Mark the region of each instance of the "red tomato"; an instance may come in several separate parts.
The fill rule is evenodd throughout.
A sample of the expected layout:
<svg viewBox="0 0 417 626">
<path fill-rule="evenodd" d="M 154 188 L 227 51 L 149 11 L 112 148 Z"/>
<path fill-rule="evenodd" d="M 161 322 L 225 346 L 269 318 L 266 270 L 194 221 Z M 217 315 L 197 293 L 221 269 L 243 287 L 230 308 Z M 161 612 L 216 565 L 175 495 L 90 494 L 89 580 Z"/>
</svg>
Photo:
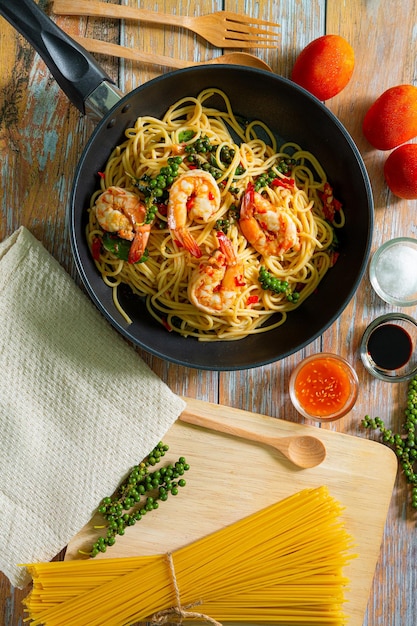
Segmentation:
<svg viewBox="0 0 417 626">
<path fill-rule="evenodd" d="M 417 136 L 417 87 L 409 84 L 393 86 L 380 95 L 368 110 L 363 120 L 363 132 L 366 138 L 373 147 L 382 150 L 391 150 Z"/>
<path fill-rule="evenodd" d="M 291 76 L 293 81 L 303 87 L 319 99 L 323 101 L 333 97 L 345 88 L 353 73 L 355 60 L 353 48 L 342 36 L 329 34 L 320 37 L 314 40 L 304 48 L 297 58 Z"/>
<path fill-rule="evenodd" d="M 384 166 L 384 175 L 388 186 L 393 194 L 404 199 L 417 199 L 417 144 L 403 144 L 392 152 L 387 159 Z"/>
</svg>

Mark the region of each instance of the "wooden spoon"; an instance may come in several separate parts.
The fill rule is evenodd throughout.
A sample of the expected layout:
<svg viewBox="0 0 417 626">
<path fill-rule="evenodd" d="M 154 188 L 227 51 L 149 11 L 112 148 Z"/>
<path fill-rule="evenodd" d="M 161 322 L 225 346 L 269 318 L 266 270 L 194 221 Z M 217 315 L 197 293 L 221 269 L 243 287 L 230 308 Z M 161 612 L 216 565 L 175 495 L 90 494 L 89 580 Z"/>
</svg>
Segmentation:
<svg viewBox="0 0 417 626">
<path fill-rule="evenodd" d="M 238 437 L 268 445 L 278 450 L 295 465 L 301 468 L 312 468 L 322 463 L 326 456 L 326 450 L 324 444 L 316 437 L 305 435 L 299 435 L 284 437 L 273 437 L 247 430 L 243 428 L 226 423 L 218 422 L 206 416 L 198 415 L 186 409 L 180 415 L 181 421 L 228 434 Z"/>
<path fill-rule="evenodd" d="M 232 52 L 204 61 L 197 62 L 187 61 L 151 53 L 147 53 L 116 44 L 100 40 L 75 36 L 71 37 L 90 52 L 101 54 L 105 54 L 149 64 L 161 65 L 176 68 L 184 68 L 208 64 L 234 64 L 247 66 L 266 70 L 272 72 L 272 68 L 267 63 L 256 56 L 245 52 Z"/>
</svg>

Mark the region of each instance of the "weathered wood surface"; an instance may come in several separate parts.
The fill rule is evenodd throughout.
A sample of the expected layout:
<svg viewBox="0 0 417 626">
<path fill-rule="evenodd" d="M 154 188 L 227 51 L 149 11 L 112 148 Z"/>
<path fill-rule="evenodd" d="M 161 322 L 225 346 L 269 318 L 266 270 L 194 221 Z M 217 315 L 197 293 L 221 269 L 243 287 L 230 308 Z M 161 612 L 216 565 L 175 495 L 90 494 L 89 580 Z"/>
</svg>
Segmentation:
<svg viewBox="0 0 417 626">
<path fill-rule="evenodd" d="M 253 50 L 265 59 L 278 74 L 288 77 L 297 54 L 309 41 L 325 33 L 338 33 L 347 38 L 355 49 L 356 65 L 352 80 L 343 92 L 327 103 L 349 131 L 361 151 L 371 179 L 376 207 L 373 247 L 394 236 L 417 236 L 416 202 L 395 200 L 385 186 L 382 173 L 384 154 L 370 148 L 360 132 L 363 115 L 370 102 L 387 88 L 396 84 L 417 82 L 415 69 L 417 8 L 413 0 L 392 4 L 374 0 L 312 0 L 277 2 L 273 0 L 228 0 L 224 3 L 206 0 L 193 1 L 157 0 L 151 4 L 143 0 L 124 0 L 129 4 L 184 14 L 203 14 L 223 7 L 275 20 L 281 24 L 282 36 L 280 45 L 274 50 Z M 23 224 L 32 232 L 76 279 L 75 269 L 71 258 L 65 212 L 75 166 L 93 127 L 67 100 L 54 81 L 43 63 L 30 46 L 0 17 L 0 167 L 1 185 L 0 241 Z M 303 351 L 279 363 L 246 371 L 217 373 L 195 370 L 169 364 L 145 354 L 144 358 L 173 390 L 184 395 L 301 422 L 290 405 L 287 392 L 289 372 L 304 355 L 321 350 L 337 352 L 355 364 L 361 383 L 359 400 L 351 414 L 330 428 L 361 436 L 367 436 L 358 425 L 366 413 L 382 416 L 392 428 L 398 429 L 402 423 L 406 384 L 392 385 L 371 379 L 360 363 L 358 349 L 360 338 L 367 323 L 379 314 L 393 310 L 374 295 L 366 275 L 355 297 L 337 322 Z M 416 619 L 416 595 L 417 530 L 404 478 L 399 474 L 394 491 L 364 626 L 414 626 Z M 94 36 L 185 59 L 201 60 L 222 53 L 187 31 L 167 27 L 122 25 L 111 20 L 53 17 L 69 33 Z M 101 62 L 125 92 L 168 69 L 101 57 Z M 6 578 L 0 575 L 0 625 L 19 626 L 23 618 L 21 600 L 26 592 L 11 588 Z M 50 3 L 39 0 L 45 11 L 52 14 Z M 407 311 L 416 317 L 416 307 Z"/>
</svg>

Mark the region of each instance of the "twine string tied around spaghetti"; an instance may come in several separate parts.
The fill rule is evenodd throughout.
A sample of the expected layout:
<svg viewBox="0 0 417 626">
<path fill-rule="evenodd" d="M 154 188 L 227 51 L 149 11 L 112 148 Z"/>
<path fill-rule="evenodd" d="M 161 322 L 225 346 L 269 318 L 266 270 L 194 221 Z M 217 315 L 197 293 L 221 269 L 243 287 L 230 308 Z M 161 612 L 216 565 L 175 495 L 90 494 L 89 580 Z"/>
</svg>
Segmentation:
<svg viewBox="0 0 417 626">
<path fill-rule="evenodd" d="M 181 625 L 184 619 L 199 619 L 211 624 L 214 626 L 222 626 L 222 624 L 213 618 L 205 614 L 188 610 L 201 604 L 201 600 L 196 602 L 182 606 L 181 603 L 180 593 L 177 581 L 172 554 L 171 552 L 167 552 L 166 556 L 176 597 L 177 605 L 157 612 L 152 616 L 151 621 L 152 625 L 161 626 L 171 621 L 175 618 L 180 618 L 176 623 Z"/>
</svg>

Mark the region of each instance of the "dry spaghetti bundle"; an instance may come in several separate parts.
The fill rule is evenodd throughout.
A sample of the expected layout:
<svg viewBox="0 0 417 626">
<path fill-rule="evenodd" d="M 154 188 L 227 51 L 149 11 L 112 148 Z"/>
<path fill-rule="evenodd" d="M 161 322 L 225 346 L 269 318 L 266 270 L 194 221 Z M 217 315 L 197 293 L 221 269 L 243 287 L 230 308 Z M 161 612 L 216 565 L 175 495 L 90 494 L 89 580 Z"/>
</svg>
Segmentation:
<svg viewBox="0 0 417 626">
<path fill-rule="evenodd" d="M 301 625 L 342 626 L 347 622 L 344 613 L 344 590 L 348 581 L 342 570 L 350 559 L 351 538 L 340 519 L 341 505 L 329 495 L 326 486 L 302 491 L 167 555 L 33 564 L 29 566 L 34 582 L 33 590 L 25 601 L 31 625 L 60 626 L 121 626 L 139 621 L 149 621 L 158 624 L 198 617 L 213 624 L 231 621 Z"/>
</svg>

